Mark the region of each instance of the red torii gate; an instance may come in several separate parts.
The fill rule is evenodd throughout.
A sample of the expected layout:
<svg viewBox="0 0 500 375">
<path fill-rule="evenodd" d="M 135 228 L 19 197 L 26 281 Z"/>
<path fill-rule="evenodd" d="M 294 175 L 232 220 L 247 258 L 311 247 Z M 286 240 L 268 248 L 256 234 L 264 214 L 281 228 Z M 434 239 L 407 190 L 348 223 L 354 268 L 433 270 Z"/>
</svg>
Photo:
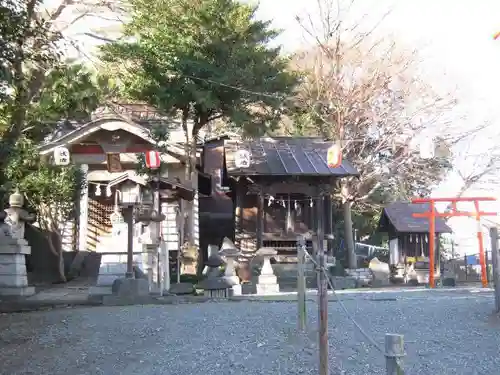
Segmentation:
<svg viewBox="0 0 500 375">
<path fill-rule="evenodd" d="M 435 264 L 434 260 L 435 248 L 435 217 L 475 217 L 477 222 L 477 235 L 479 247 L 479 255 L 480 259 L 482 284 L 484 288 L 488 285 L 487 277 L 486 264 L 483 240 L 483 235 L 480 220 L 482 216 L 496 216 L 497 212 L 488 212 L 480 211 L 479 206 L 479 202 L 488 201 L 496 201 L 496 199 L 491 197 L 457 197 L 453 198 L 421 198 L 413 199 L 412 203 L 418 204 L 429 203 L 429 211 L 422 213 L 414 213 L 412 217 L 421 218 L 427 218 L 429 221 L 429 256 L 430 260 L 429 269 L 429 287 L 434 289 L 434 278 Z M 473 202 L 475 207 L 474 212 L 466 211 L 461 211 L 457 210 L 457 202 Z M 436 211 L 435 202 L 446 202 L 451 203 L 451 211 L 443 213 Z"/>
</svg>

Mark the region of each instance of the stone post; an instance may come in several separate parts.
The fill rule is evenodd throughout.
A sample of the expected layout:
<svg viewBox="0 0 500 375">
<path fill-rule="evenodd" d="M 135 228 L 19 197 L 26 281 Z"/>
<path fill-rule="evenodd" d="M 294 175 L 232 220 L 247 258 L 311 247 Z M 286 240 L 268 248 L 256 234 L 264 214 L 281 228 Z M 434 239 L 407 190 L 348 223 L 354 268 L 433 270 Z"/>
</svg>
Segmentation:
<svg viewBox="0 0 500 375">
<path fill-rule="evenodd" d="M 28 286 L 28 282 L 25 256 L 31 254 L 31 249 L 24 237 L 25 227 L 25 222 L 34 222 L 34 216 L 29 214 L 23 209 L 24 197 L 17 191 L 9 197 L 9 207 L 0 213 L 0 295 L 11 296 L 26 296 L 33 295 L 35 291 L 34 287 Z"/>
<path fill-rule="evenodd" d="M 267 247 L 263 247 L 257 251 L 256 255 L 263 257 L 263 264 L 260 275 L 258 278 L 258 282 L 256 286 L 257 295 L 275 294 L 279 293 L 279 286 L 277 282 L 277 278 L 274 274 L 270 261 L 271 257 L 276 256 L 278 252 L 273 248 Z"/>
<path fill-rule="evenodd" d="M 151 222 L 145 227 L 145 232 L 139 236 L 139 242 L 141 243 L 142 251 L 142 269 L 147 276 L 150 292 L 160 292 L 161 290 L 160 276 L 158 272 L 159 260 L 159 252 L 158 250 L 160 245 L 158 238 L 155 234 L 157 223 Z"/>
<path fill-rule="evenodd" d="M 493 272 L 493 281 L 495 293 L 495 312 L 500 314 L 500 279 L 499 248 L 498 244 L 499 238 L 498 230 L 495 226 L 490 229 L 491 252 L 492 256 Z"/>
<path fill-rule="evenodd" d="M 236 260 L 241 254 L 240 250 L 237 249 L 232 241 L 226 237 L 223 239 L 223 243 L 219 252 L 219 255 L 226 258 L 226 265 L 224 273 L 224 277 L 227 282 L 232 285 L 233 295 L 242 295 L 242 290 L 239 278 L 236 274 L 235 265 Z"/>
<path fill-rule="evenodd" d="M 140 235 L 138 239 L 142 246 L 142 266 L 147 278 L 150 292 L 159 293 L 163 293 L 162 289 L 160 277 L 158 270 L 159 264 L 160 229 L 159 229 L 161 221 L 165 220 L 165 215 L 158 212 L 153 208 L 144 208 L 136 217 L 137 223 L 146 223 L 145 232 Z"/>
</svg>

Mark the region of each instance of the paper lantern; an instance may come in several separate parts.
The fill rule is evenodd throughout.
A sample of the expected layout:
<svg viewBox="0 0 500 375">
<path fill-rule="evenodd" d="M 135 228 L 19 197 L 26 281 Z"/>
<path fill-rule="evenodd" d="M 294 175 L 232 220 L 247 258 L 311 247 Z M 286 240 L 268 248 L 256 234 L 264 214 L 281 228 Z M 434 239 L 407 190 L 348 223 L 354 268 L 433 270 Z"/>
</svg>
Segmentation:
<svg viewBox="0 0 500 375">
<path fill-rule="evenodd" d="M 160 166 L 161 162 L 160 155 L 158 151 L 147 151 L 145 155 L 146 166 L 151 169 L 158 169 Z"/>
<path fill-rule="evenodd" d="M 336 168 L 340 166 L 342 162 L 342 151 L 340 145 L 336 143 L 329 148 L 328 147 L 327 154 L 327 163 L 329 168 Z"/>
<path fill-rule="evenodd" d="M 54 163 L 57 165 L 62 166 L 66 166 L 70 164 L 70 154 L 69 150 L 65 147 L 56 147 L 54 150 Z"/>
<path fill-rule="evenodd" d="M 251 159 L 249 151 L 245 150 L 238 150 L 235 154 L 235 166 L 238 168 L 246 168 L 250 167 L 250 161 Z"/>
</svg>

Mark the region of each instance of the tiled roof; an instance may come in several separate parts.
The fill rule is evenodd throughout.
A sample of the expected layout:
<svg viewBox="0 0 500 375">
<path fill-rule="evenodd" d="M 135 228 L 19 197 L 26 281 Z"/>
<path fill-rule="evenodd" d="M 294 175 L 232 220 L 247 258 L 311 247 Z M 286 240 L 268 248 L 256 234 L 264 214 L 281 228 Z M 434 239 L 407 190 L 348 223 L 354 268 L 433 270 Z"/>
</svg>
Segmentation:
<svg viewBox="0 0 500 375">
<path fill-rule="evenodd" d="M 415 204 L 403 202 L 395 202 L 384 208 L 379 224 L 379 230 L 386 232 L 389 227 L 390 222 L 398 232 L 411 233 L 428 233 L 429 229 L 429 222 L 427 218 L 417 218 L 413 217 L 413 213 L 422 213 L 429 210 L 429 204 Z M 448 226 L 443 218 L 436 218 L 435 223 L 436 233 L 451 233 L 452 229 Z"/>
<path fill-rule="evenodd" d="M 320 138 L 304 137 L 275 137 L 273 138 L 261 138 L 243 141 L 228 140 L 224 141 L 226 164 L 226 168 L 229 175 L 293 175 L 326 176 L 337 176 L 342 177 L 360 175 L 349 161 L 343 160 L 341 165 L 336 168 L 330 168 L 327 163 L 327 150 L 333 144 Z M 237 168 L 235 164 L 235 153 L 241 149 L 250 151 L 251 157 L 251 165 L 247 168 Z"/>
</svg>

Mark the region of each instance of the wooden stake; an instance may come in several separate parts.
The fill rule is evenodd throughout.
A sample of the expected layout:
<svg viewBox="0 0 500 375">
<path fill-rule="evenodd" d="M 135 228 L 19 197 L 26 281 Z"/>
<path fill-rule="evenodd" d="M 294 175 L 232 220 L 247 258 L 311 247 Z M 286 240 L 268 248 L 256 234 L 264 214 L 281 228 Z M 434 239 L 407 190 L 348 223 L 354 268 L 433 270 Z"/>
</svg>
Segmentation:
<svg viewBox="0 0 500 375">
<path fill-rule="evenodd" d="M 298 236 L 297 243 L 297 257 L 298 261 L 297 266 L 298 270 L 297 281 L 297 289 L 298 311 L 298 327 L 299 331 L 305 331 L 306 327 L 306 295 L 305 266 L 305 240 L 303 236 Z"/>
<path fill-rule="evenodd" d="M 318 248 L 318 273 L 319 271 L 318 279 L 319 283 L 318 286 L 318 299 L 319 321 L 319 358 L 320 362 L 319 367 L 319 371 L 320 375 L 329 375 L 328 352 L 328 304 L 327 281 L 326 275 L 323 271 L 325 264 L 325 255 L 322 241 L 318 241 L 317 250 Z"/>
<path fill-rule="evenodd" d="M 385 347 L 386 367 L 386 371 L 387 375 L 404 375 L 403 365 L 404 349 L 404 339 L 403 335 L 395 334 L 386 334 L 385 339 Z"/>
</svg>

